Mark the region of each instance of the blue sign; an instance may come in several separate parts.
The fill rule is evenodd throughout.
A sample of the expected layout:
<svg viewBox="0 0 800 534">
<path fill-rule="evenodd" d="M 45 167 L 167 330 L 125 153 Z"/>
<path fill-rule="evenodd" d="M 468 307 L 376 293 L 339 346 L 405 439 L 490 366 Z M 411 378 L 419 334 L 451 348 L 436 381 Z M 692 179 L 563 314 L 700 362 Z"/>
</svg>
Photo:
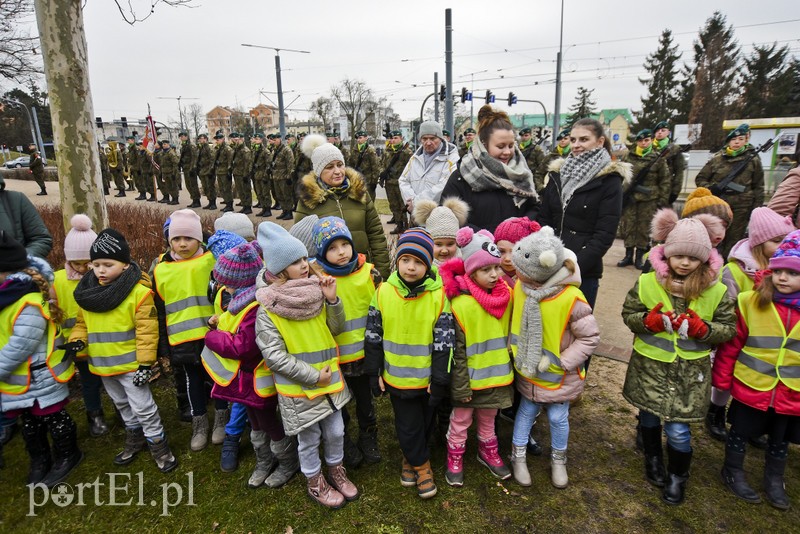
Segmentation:
<svg viewBox="0 0 800 534">
<path fill-rule="evenodd" d="M 491 95 L 490 97 L 490 101 L 488 102 L 493 103 L 495 102 L 495 95 Z"/>
<path fill-rule="evenodd" d="M 614 135 L 613 133 L 613 139 L 614 141 L 618 141 L 620 136 L 618 136 L 620 135 L 615 133 Z"/>
<path fill-rule="evenodd" d="M 467 92 L 465 96 L 465 101 L 472 101 L 473 95 L 473 93 L 471 92 Z"/>
</svg>

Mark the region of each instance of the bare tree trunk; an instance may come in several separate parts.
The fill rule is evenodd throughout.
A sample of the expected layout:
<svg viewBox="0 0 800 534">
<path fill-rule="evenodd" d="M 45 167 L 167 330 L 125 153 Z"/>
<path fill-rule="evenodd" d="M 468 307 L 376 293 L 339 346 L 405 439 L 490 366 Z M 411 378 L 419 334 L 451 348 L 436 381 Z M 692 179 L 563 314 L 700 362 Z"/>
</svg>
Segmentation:
<svg viewBox="0 0 800 534">
<path fill-rule="evenodd" d="M 108 226 L 108 217 L 102 189 L 99 154 L 93 126 L 93 105 L 88 75 L 87 47 L 80 0 L 34 0 L 37 21 L 44 61 L 45 73 L 52 117 L 54 139 L 65 228 L 69 229 L 69 219 L 76 213 L 85 213 L 91 218 L 97 231 Z"/>
</svg>

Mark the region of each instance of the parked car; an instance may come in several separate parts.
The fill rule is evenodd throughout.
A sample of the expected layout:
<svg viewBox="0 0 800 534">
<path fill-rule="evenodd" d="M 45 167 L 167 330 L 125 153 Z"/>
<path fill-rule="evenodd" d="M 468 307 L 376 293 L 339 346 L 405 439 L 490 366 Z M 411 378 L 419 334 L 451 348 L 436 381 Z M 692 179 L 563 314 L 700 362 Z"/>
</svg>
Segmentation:
<svg viewBox="0 0 800 534">
<path fill-rule="evenodd" d="M 14 168 L 29 167 L 30 160 L 29 156 L 22 156 L 15 159 L 7 161 L 4 165 L 8 168 Z"/>
</svg>

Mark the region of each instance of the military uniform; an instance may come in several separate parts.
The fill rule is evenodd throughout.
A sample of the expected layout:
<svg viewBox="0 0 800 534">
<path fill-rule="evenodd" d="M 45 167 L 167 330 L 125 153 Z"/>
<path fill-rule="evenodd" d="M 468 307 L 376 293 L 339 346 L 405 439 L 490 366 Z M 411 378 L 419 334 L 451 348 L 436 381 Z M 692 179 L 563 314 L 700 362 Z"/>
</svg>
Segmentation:
<svg viewBox="0 0 800 534">
<path fill-rule="evenodd" d="M 246 213 L 252 213 L 252 193 L 250 181 L 250 172 L 252 168 L 252 158 L 250 149 L 242 142 L 237 142 L 233 150 L 230 170 L 233 177 L 236 189 L 236 194 L 240 200 L 240 204 L 242 208 L 241 212 Z"/>
<path fill-rule="evenodd" d="M 165 193 L 167 200 L 166 204 L 173 205 L 178 205 L 178 187 L 180 178 L 179 161 L 179 155 L 170 147 L 162 147 L 160 159 L 160 164 L 162 175 L 163 188 L 161 192 Z"/>
<path fill-rule="evenodd" d="M 40 191 L 36 196 L 43 196 L 47 194 L 46 190 L 44 172 L 44 163 L 38 151 L 34 149 L 30 154 L 29 163 L 29 171 L 33 174 L 33 178 L 40 187 Z"/>
<path fill-rule="evenodd" d="M 116 196 L 119 197 L 124 197 L 127 186 L 123 173 L 124 169 L 124 164 L 121 152 L 116 142 L 111 141 L 106 149 L 107 161 L 111 177 L 113 180 L 118 192 Z"/>
<path fill-rule="evenodd" d="M 677 199 L 683 189 L 686 167 L 686 163 L 680 146 L 671 141 L 669 137 L 666 137 L 660 141 L 655 138 L 653 142 L 654 149 L 660 152 L 664 150 L 668 150 L 667 155 L 662 159 L 665 159 L 671 176 L 671 191 L 669 201 L 670 205 Z M 669 129 L 669 124 L 665 121 L 661 121 L 655 125 L 653 129 L 656 134 L 660 128 Z"/>
<path fill-rule="evenodd" d="M 229 173 L 233 150 L 223 139 L 222 143 L 216 146 L 215 153 L 214 167 L 219 195 L 223 198 L 223 202 L 226 206 L 223 211 L 232 211 L 233 197 L 231 177 Z"/>
<path fill-rule="evenodd" d="M 464 156 L 469 150 L 471 146 L 473 141 L 466 142 L 466 139 L 463 144 L 459 146 L 458 151 L 459 149 L 459 159 L 464 157 Z M 475 135 L 476 131 L 472 128 L 467 128 L 464 132 L 465 136 L 469 134 Z"/>
<path fill-rule="evenodd" d="M 537 168 L 533 173 L 533 178 L 536 191 L 541 195 L 544 189 L 547 184 L 545 183 L 548 173 L 548 169 L 552 162 L 557 161 L 555 160 L 566 158 L 570 151 L 571 147 L 562 148 L 556 144 L 550 152 L 546 154 Z"/>
<path fill-rule="evenodd" d="M 292 180 L 295 168 L 294 161 L 294 155 L 292 149 L 284 143 L 275 146 L 272 163 L 272 178 L 274 182 L 278 200 L 283 211 L 282 216 L 288 215 L 287 220 L 290 216 L 294 208 L 292 186 Z"/>
<path fill-rule="evenodd" d="M 129 141 L 125 154 L 125 166 L 129 181 L 132 181 L 135 188 L 139 193 L 139 196 L 135 200 L 143 200 L 147 198 L 139 175 L 138 158 L 139 154 L 133 139 L 129 137 Z"/>
<path fill-rule="evenodd" d="M 531 172 L 534 173 L 538 170 L 545 158 L 545 154 L 541 147 L 534 143 L 532 139 L 524 146 L 520 143 L 519 147 Z M 543 177 L 538 183 L 534 178 L 534 183 L 536 191 L 539 193 L 544 189 Z"/>
<path fill-rule="evenodd" d="M 108 195 L 109 191 L 111 178 L 111 174 L 109 169 L 107 156 L 103 147 L 99 147 L 101 177 L 104 195 Z"/>
<path fill-rule="evenodd" d="M 263 210 L 257 215 L 262 216 L 271 216 L 270 207 L 272 201 L 270 191 L 270 184 L 268 178 L 269 167 L 271 163 L 271 154 L 268 148 L 264 145 L 262 140 L 262 144 L 252 144 L 252 155 L 253 153 L 251 172 L 253 179 L 253 184 L 258 202 L 258 204 Z"/>
<path fill-rule="evenodd" d="M 138 172 L 142 186 L 144 187 L 144 191 L 151 196 L 146 200 L 151 201 L 157 200 L 155 198 L 154 182 L 153 178 L 154 174 L 154 169 L 151 162 L 151 157 L 142 145 L 138 151 L 137 158 Z"/>
<path fill-rule="evenodd" d="M 650 227 L 653 217 L 658 208 L 669 206 L 669 197 L 672 185 L 668 167 L 662 158 L 650 168 L 643 180 L 634 189 L 630 194 L 628 203 L 624 206 L 620 222 L 626 249 L 636 248 L 638 255 L 640 250 L 642 258 L 649 247 L 650 239 Z M 658 158 L 658 152 L 653 148 L 644 151 L 643 155 L 639 156 L 635 150 L 630 150 L 623 160 L 632 164 L 632 174 L 635 178 L 641 170 Z"/>
<path fill-rule="evenodd" d="M 181 132 L 180 137 L 186 137 L 181 142 L 180 150 L 179 165 L 183 175 L 184 182 L 192 200 L 192 204 L 188 207 L 200 207 L 200 191 L 198 185 L 198 177 L 196 169 L 197 157 L 197 149 L 190 141 L 186 132 Z"/>
<path fill-rule="evenodd" d="M 298 181 L 309 172 L 312 170 L 312 161 L 299 149 L 294 152 L 295 162 L 294 177 L 293 192 Z M 300 145 L 298 142 L 298 148 Z"/>
<path fill-rule="evenodd" d="M 196 162 L 195 166 L 202 187 L 203 193 L 208 199 L 208 204 L 204 209 L 216 209 L 216 187 L 214 171 L 215 157 L 211 146 L 208 142 L 200 143 L 196 144 Z M 198 139 L 201 137 L 207 140 L 207 135 L 201 134 Z"/>
<path fill-rule="evenodd" d="M 376 151 L 368 142 L 361 145 L 356 145 L 350 155 L 347 165 L 361 173 L 364 177 L 371 199 L 374 201 L 376 197 L 376 190 L 378 183 L 381 167 Z"/>
<path fill-rule="evenodd" d="M 388 202 L 395 222 L 400 225 L 405 225 L 406 215 L 406 207 L 401 194 L 399 184 L 399 178 L 409 160 L 413 154 L 410 148 L 402 143 L 395 145 L 389 145 L 384 152 L 381 163 L 381 179 L 385 181 L 383 185 L 386 191 Z M 388 168 L 396 154 L 399 156 L 389 170 Z M 392 132 L 392 136 L 401 135 L 399 131 Z"/>
</svg>

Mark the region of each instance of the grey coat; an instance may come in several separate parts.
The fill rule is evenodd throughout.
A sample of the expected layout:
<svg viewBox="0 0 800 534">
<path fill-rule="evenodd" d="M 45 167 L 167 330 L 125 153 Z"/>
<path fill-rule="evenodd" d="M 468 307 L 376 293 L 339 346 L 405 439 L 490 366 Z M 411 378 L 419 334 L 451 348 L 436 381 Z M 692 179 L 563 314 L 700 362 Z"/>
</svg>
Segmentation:
<svg viewBox="0 0 800 534">
<path fill-rule="evenodd" d="M 28 254 L 45 259 L 52 249 L 52 237 L 37 210 L 24 194 L 16 191 L 5 191 L 5 180 L 0 176 L 0 230 L 4 230 L 27 249 Z"/>
</svg>

